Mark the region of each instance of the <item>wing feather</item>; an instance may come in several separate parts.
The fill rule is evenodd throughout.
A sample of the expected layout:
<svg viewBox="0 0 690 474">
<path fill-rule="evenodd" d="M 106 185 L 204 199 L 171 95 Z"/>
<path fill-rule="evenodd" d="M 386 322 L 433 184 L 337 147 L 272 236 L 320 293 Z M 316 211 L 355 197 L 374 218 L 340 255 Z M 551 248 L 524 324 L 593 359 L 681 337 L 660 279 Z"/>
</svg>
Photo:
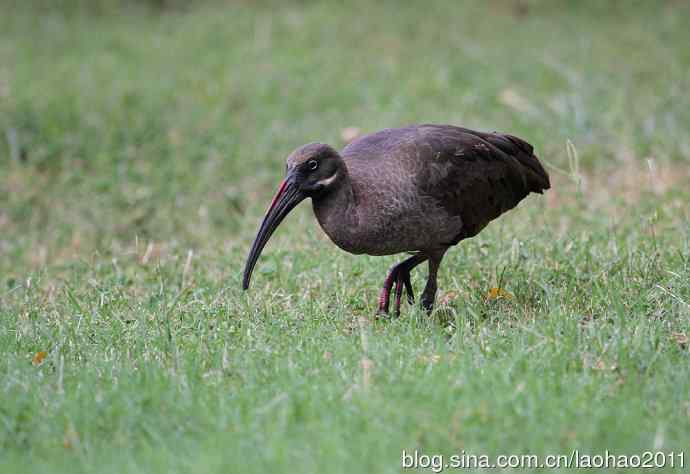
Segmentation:
<svg viewBox="0 0 690 474">
<path fill-rule="evenodd" d="M 418 148 L 426 156 L 420 171 L 417 175 L 417 185 L 420 191 L 435 198 L 441 207 L 451 216 L 461 218 L 463 225 L 456 238 L 448 244 L 452 245 L 463 239 L 474 236 L 491 221 L 506 211 L 513 208 L 531 192 L 541 193 L 550 187 L 549 177 L 534 153 L 531 145 L 516 136 L 497 133 L 484 133 L 458 127 L 441 125 L 423 125 L 418 127 Z"/>
</svg>

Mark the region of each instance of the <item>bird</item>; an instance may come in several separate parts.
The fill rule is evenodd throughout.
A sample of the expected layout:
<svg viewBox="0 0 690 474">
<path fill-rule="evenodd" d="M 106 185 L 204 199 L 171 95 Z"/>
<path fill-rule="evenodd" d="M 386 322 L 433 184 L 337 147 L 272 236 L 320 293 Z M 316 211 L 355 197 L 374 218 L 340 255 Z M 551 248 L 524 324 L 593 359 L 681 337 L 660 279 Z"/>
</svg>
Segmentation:
<svg viewBox="0 0 690 474">
<path fill-rule="evenodd" d="M 410 304 L 414 304 L 414 292 L 410 276 L 411 269 L 428 261 L 428 276 L 421 298 L 421 306 L 428 312 L 432 311 L 437 291 L 438 272 L 443 258 L 449 248 L 477 235 L 488 223 L 514 207 L 530 193 L 541 194 L 550 187 L 550 178 L 528 142 L 513 135 L 495 132 L 481 132 L 453 125 L 421 124 L 398 128 L 388 128 L 359 138 L 346 145 L 340 152 L 325 143 L 309 143 L 298 148 L 286 158 L 286 174 L 270 204 L 248 254 L 241 287 L 247 291 L 258 258 L 274 231 L 293 208 L 306 198 L 311 198 L 313 210 L 319 225 L 334 244 L 348 253 L 380 256 L 406 253 L 408 257 L 389 269 L 378 298 L 378 314 L 389 314 L 392 293 L 394 297 L 394 313 L 399 316 L 403 289 Z"/>
</svg>

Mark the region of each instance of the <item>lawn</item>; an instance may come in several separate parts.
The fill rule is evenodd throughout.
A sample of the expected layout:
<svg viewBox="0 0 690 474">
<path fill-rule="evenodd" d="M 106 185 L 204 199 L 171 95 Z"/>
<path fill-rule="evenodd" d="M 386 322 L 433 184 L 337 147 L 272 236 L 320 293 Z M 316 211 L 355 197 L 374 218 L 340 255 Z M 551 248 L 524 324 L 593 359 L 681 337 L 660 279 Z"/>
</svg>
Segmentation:
<svg viewBox="0 0 690 474">
<path fill-rule="evenodd" d="M 0 1 L 0 328 L 0 473 L 400 472 L 402 451 L 430 454 L 534 454 L 679 452 L 690 447 L 690 11 L 687 2 L 452 1 L 410 2 L 196 2 Z M 241 291 L 241 269 L 262 215 L 284 171 L 284 159 L 296 146 L 315 140 L 342 147 L 349 127 L 365 132 L 420 122 L 448 123 L 513 133 L 531 142 L 551 175 L 552 190 L 533 197 L 448 253 L 440 270 L 438 306 L 431 316 L 405 303 L 399 319 L 374 319 L 378 291 L 389 266 L 402 258 L 353 256 L 338 250 L 320 230 L 307 202 L 290 215 L 263 252 L 249 291 Z M 418 293 L 425 282 L 426 266 L 412 274 Z"/>
</svg>

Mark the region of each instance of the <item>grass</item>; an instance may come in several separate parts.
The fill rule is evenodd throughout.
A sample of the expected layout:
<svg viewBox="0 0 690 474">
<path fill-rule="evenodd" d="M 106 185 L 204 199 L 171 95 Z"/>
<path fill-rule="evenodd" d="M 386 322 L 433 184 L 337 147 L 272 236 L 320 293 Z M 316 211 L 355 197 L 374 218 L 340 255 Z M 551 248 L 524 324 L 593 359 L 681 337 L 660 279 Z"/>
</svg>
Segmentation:
<svg viewBox="0 0 690 474">
<path fill-rule="evenodd" d="M 175 2 L 61 2 L 56 6 L 5 1 L 0 23 L 0 280 L 0 472 L 399 472 L 402 449 L 434 454 L 540 454 L 678 451 L 690 445 L 690 237 L 690 57 L 689 8 L 681 2 L 492 2 L 430 2 L 428 6 L 389 3 L 207 2 L 186 8 Z M 250 292 L 240 291 L 241 271 L 248 248 L 291 149 L 316 139 L 342 146 L 346 126 L 368 131 L 416 122 L 441 122 L 511 132 L 532 142 L 552 173 L 553 187 L 544 197 L 533 197 L 448 254 L 440 275 L 439 307 L 431 318 L 407 304 L 399 320 L 374 321 L 375 300 L 386 269 L 400 257 L 354 257 L 337 250 L 319 230 L 307 204 L 288 218 L 262 255 Z M 489 288 L 502 286 L 512 297 L 487 300 Z M 426 270 L 417 270 L 412 280 L 420 290 Z"/>
</svg>

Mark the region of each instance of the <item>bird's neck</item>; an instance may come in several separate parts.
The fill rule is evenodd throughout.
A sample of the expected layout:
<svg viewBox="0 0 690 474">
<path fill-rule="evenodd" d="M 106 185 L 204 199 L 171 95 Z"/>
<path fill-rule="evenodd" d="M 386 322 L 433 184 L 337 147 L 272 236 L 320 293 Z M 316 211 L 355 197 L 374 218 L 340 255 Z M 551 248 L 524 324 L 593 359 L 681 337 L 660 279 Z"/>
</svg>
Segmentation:
<svg viewBox="0 0 690 474">
<path fill-rule="evenodd" d="M 356 198 L 348 172 L 344 167 L 338 172 L 343 174 L 338 180 L 333 189 L 321 196 L 316 197 L 312 200 L 314 212 L 321 227 L 336 245 L 348 251 L 353 251 L 352 246 L 356 240 L 355 236 L 359 225 L 359 220 Z"/>
</svg>

